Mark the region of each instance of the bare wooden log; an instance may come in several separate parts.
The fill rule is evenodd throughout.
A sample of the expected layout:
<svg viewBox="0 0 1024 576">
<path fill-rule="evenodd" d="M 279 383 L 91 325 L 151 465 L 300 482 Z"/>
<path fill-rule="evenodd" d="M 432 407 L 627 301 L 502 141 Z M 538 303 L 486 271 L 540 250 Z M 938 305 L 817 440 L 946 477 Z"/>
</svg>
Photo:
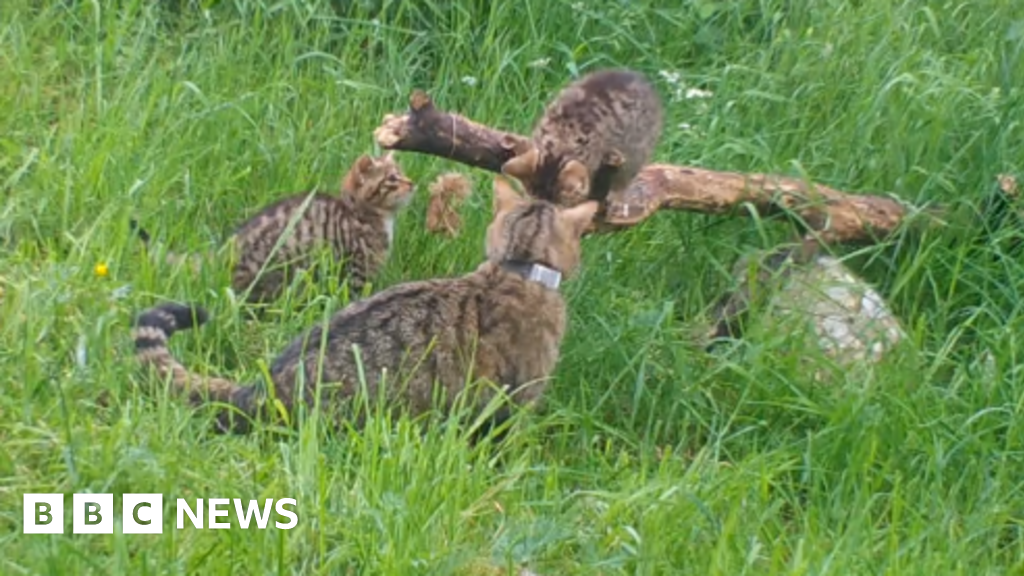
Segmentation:
<svg viewBox="0 0 1024 576">
<path fill-rule="evenodd" d="M 735 213 L 746 216 L 747 211 L 735 210 L 747 202 L 763 217 L 787 212 L 801 219 L 824 243 L 870 243 L 879 241 L 895 232 L 908 214 L 907 208 L 895 199 L 876 195 L 849 194 L 829 187 L 808 183 L 800 179 L 773 175 L 715 171 L 701 168 L 654 163 L 644 167 L 625 191 L 608 195 L 602 222 L 595 222 L 596 229 L 602 231 L 634 226 L 662 209 L 680 210 L 711 214 Z M 457 114 L 438 109 L 424 91 L 416 90 L 411 94 L 409 110 L 403 115 L 388 114 L 375 132 L 375 140 L 385 149 L 422 153 L 445 158 L 498 174 L 504 163 L 525 148 L 529 142 L 525 136 L 488 127 Z"/>
<path fill-rule="evenodd" d="M 471 166 L 498 173 L 504 163 L 529 144 L 528 139 L 517 134 L 504 132 L 482 125 L 460 115 L 437 109 L 428 95 L 419 89 L 411 93 L 408 113 L 401 115 L 386 115 L 382 123 L 374 132 L 375 139 L 382 148 L 395 150 L 417 152 L 449 159 Z"/>
<path fill-rule="evenodd" d="M 609 197 L 608 223 L 617 226 L 635 225 L 661 208 L 713 214 L 731 213 L 743 203 L 750 203 L 762 218 L 787 211 L 798 217 L 826 243 L 874 243 L 895 232 L 906 214 L 906 209 L 897 200 L 881 196 L 848 194 L 825 186 L 810 184 L 798 179 L 764 174 L 745 174 L 663 164 L 650 164 L 643 169 L 620 197 Z M 746 210 L 736 214 L 747 215 Z"/>
</svg>

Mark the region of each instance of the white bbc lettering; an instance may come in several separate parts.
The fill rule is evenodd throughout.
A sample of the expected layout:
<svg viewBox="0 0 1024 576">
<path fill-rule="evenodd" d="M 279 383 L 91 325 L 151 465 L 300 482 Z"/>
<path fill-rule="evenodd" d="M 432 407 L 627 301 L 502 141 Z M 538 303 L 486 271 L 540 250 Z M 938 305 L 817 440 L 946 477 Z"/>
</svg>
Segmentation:
<svg viewBox="0 0 1024 576">
<path fill-rule="evenodd" d="M 25 493 L 23 497 L 23 534 L 63 534 L 64 530 L 63 508 L 64 494 L 53 494 Z"/>
<path fill-rule="evenodd" d="M 186 499 L 178 498 L 176 502 L 177 508 L 177 517 L 176 528 L 180 530 L 184 528 L 184 514 L 188 515 L 195 528 L 199 529 L 203 529 L 203 498 L 197 499 L 196 508 L 196 512 L 194 515 Z"/>
<path fill-rule="evenodd" d="M 113 517 L 114 513 L 113 494 L 77 494 L 73 494 L 72 529 L 73 534 L 113 534 Z"/>
<path fill-rule="evenodd" d="M 297 502 L 295 498 L 252 500 L 213 498 L 206 500 L 209 521 L 206 527 L 212 529 L 231 529 L 230 515 L 233 508 L 240 529 L 248 529 L 254 524 L 257 529 L 267 529 L 274 511 L 278 517 L 275 526 L 279 529 L 290 530 L 298 525 Z M 163 534 L 164 496 L 158 493 L 126 493 L 122 495 L 121 518 L 121 534 Z M 100 494 L 82 493 L 72 495 L 72 533 L 77 534 L 114 534 L 114 494 Z M 23 534 L 64 534 L 64 494 L 23 493 Z M 195 529 L 204 529 L 204 499 L 196 498 L 194 509 L 185 498 L 176 498 L 176 529 L 184 530 L 186 515 Z"/>
<path fill-rule="evenodd" d="M 248 507 L 244 513 L 242 510 L 242 500 L 237 498 L 233 500 L 236 514 L 240 528 L 247 529 L 250 523 L 250 515 L 255 517 L 257 526 L 261 529 L 265 529 L 269 520 L 271 507 L 273 503 L 273 499 L 267 499 L 264 504 L 262 515 L 260 514 L 258 504 L 256 500 L 250 500 Z"/>
<path fill-rule="evenodd" d="M 129 494 L 125 493 L 122 498 L 122 534 L 163 534 L 163 494 Z"/>
<path fill-rule="evenodd" d="M 276 527 L 280 529 L 292 529 L 297 525 L 298 521 L 297 515 L 295 512 L 285 509 L 284 505 L 289 504 L 294 507 L 297 506 L 296 500 L 291 498 L 285 498 L 277 500 L 276 510 L 279 515 L 291 518 L 291 522 L 288 523 L 276 522 Z"/>
<path fill-rule="evenodd" d="M 229 510 L 222 510 L 218 509 L 218 506 L 226 506 L 229 502 L 229 500 L 225 498 L 212 498 L 208 500 L 209 520 L 209 529 L 229 529 L 231 526 L 230 522 L 220 522 L 216 520 L 217 517 L 228 516 Z"/>
<path fill-rule="evenodd" d="M 213 498 L 206 500 L 207 506 L 208 523 L 206 527 L 210 529 L 229 529 L 233 526 L 230 519 L 220 520 L 220 518 L 230 517 L 231 509 L 227 506 L 232 503 L 239 528 L 248 529 L 254 520 L 258 529 L 267 529 L 272 509 L 280 516 L 291 520 L 287 522 L 275 521 L 275 526 L 280 529 L 292 529 L 298 524 L 298 518 L 296 512 L 287 508 L 297 506 L 297 501 L 291 497 L 278 500 L 266 499 L 262 501 L 262 508 L 259 500 L 249 500 L 247 506 L 242 499 Z M 179 498 L 177 502 L 177 529 L 184 529 L 186 515 L 196 529 L 204 529 L 203 499 L 197 499 L 194 511 L 187 500 Z"/>
</svg>

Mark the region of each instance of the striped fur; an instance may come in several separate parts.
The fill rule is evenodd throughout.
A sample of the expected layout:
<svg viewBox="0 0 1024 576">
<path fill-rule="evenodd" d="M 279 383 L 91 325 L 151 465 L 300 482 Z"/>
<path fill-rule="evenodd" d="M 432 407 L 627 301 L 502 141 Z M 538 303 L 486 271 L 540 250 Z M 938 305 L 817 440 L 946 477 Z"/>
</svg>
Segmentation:
<svg viewBox="0 0 1024 576">
<path fill-rule="evenodd" d="M 570 277 L 580 264 L 580 239 L 598 208 L 593 201 L 567 210 L 543 201 L 525 200 L 498 176 L 494 186 L 494 217 L 486 232 L 486 260 L 473 271 L 460 277 L 410 282 L 390 287 L 337 312 L 325 325 L 317 325 L 288 345 L 270 366 L 274 395 L 290 410 L 302 403 L 312 407 L 320 366 L 321 408 L 334 409 L 358 392 L 360 379 L 353 348 L 358 348 L 370 398 L 376 398 L 382 370 L 387 372 L 386 398 L 391 405 L 419 414 L 431 409 L 437 382 L 449 408 L 466 386 L 468 374 L 503 387 L 517 404 L 531 404 L 540 398 L 556 365 L 566 322 L 565 302 L 559 291 L 533 281 L 521 272 L 525 264 L 541 264 Z M 187 314 L 195 310 L 166 304 L 143 313 L 135 335 L 139 361 L 162 371 L 180 392 L 191 393 L 201 379 L 183 368 L 169 353 L 165 343 L 174 330 L 192 326 Z M 210 396 L 233 405 L 250 416 L 258 417 L 255 387 L 242 387 L 217 378 L 208 380 Z M 478 409 L 495 395 L 491 388 L 468 403 Z"/>
<path fill-rule="evenodd" d="M 661 134 L 663 122 L 663 109 L 659 96 L 651 84 L 640 73 L 625 69 L 605 69 L 588 74 L 564 88 L 548 105 L 533 130 L 530 146 L 505 163 L 501 172 L 519 180 L 532 196 L 567 206 L 573 206 L 592 198 L 603 203 L 609 193 L 625 189 L 643 165 L 650 161 Z"/>
<path fill-rule="evenodd" d="M 328 248 L 336 261 L 344 261 L 343 273 L 353 291 L 360 292 L 367 281 L 377 273 L 388 257 L 393 240 L 394 220 L 400 210 L 408 204 L 415 189 L 413 182 L 404 175 L 390 152 L 378 159 L 363 155 L 355 162 L 343 180 L 339 196 L 319 192 L 294 194 L 266 206 L 236 229 L 229 240 L 234 253 L 232 288 L 239 293 L 248 292 L 247 300 L 254 303 L 270 301 L 279 297 L 297 271 L 312 267 L 318 248 Z M 168 255 L 167 261 L 173 265 L 188 260 L 194 269 L 200 268 L 214 254 Z M 149 234 L 133 222 L 132 226 L 144 242 L 149 242 Z"/>
</svg>

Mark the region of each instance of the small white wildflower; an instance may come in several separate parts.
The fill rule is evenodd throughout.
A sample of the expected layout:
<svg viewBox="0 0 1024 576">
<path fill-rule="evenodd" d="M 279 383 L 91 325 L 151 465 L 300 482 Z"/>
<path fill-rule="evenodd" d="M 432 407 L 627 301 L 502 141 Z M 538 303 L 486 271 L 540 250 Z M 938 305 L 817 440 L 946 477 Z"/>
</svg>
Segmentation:
<svg viewBox="0 0 1024 576">
<path fill-rule="evenodd" d="M 465 84 L 472 87 L 472 86 L 476 86 L 477 82 L 478 82 L 477 78 L 476 78 L 472 76 L 465 76 L 461 78 L 461 81 Z"/>
<path fill-rule="evenodd" d="M 583 2 L 574 2 L 571 6 L 572 10 L 576 11 L 577 12 L 582 11 L 585 7 Z"/>
<path fill-rule="evenodd" d="M 672 88 L 671 102 L 677 102 L 682 100 L 684 91 L 686 87 L 679 72 L 667 70 L 659 70 L 658 75 Z"/>
<path fill-rule="evenodd" d="M 692 128 L 691 124 L 683 122 L 683 123 L 678 124 L 678 128 L 683 131 L 688 131 L 692 130 Z"/>
<path fill-rule="evenodd" d="M 674 86 L 680 84 L 680 73 L 672 71 L 660 70 L 659 75 L 668 83 Z"/>
<path fill-rule="evenodd" d="M 543 68 L 548 66 L 551 60 L 551 59 L 546 57 L 544 58 L 540 58 L 531 62 L 527 64 L 528 67 L 533 68 Z"/>
<path fill-rule="evenodd" d="M 708 98 L 714 95 L 712 92 L 703 90 L 696 88 L 690 88 L 686 90 L 685 97 L 686 99 L 701 98 Z"/>
</svg>

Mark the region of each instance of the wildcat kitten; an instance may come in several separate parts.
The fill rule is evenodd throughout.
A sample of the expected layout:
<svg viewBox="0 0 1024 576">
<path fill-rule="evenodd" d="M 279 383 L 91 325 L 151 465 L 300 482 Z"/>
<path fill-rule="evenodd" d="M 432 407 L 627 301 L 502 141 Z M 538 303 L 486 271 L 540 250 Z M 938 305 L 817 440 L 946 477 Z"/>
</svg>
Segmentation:
<svg viewBox="0 0 1024 576">
<path fill-rule="evenodd" d="M 519 180 L 531 195 L 565 206 L 574 206 L 588 199 L 594 199 L 603 203 L 609 193 L 625 189 L 643 166 L 650 160 L 661 134 L 663 121 L 663 109 L 659 96 L 651 84 L 640 73 L 625 69 L 605 69 L 588 74 L 564 88 L 548 105 L 532 132 L 530 145 L 502 165 L 502 173 Z"/>
<path fill-rule="evenodd" d="M 359 390 L 359 371 L 352 346 L 358 346 L 370 398 L 376 398 L 381 370 L 388 371 L 386 396 L 390 406 L 405 405 L 414 415 L 430 410 L 436 380 L 450 409 L 457 394 L 470 382 L 483 379 L 502 387 L 521 406 L 539 400 L 558 361 L 560 344 L 566 328 L 566 305 L 558 288 L 562 277 L 571 275 L 580 263 L 580 238 L 599 207 L 595 201 L 564 209 L 545 201 L 524 199 L 501 176 L 494 179 L 493 220 L 487 227 L 485 245 L 486 260 L 473 271 L 460 277 L 408 282 L 385 289 L 336 313 L 325 325 L 318 325 L 292 341 L 271 364 L 270 373 L 275 395 L 290 412 L 301 401 L 312 407 L 318 364 L 322 364 L 321 410 L 337 407 Z M 189 371 L 172 356 L 166 344 L 173 332 L 204 324 L 208 314 L 200 307 L 166 303 L 139 314 L 133 333 L 139 363 L 155 367 L 180 392 L 188 392 L 193 403 L 202 403 L 203 392 L 213 401 L 228 403 L 250 417 L 258 417 L 263 400 L 260 388 L 240 385 L 221 378 L 206 379 Z M 471 406 L 479 410 L 496 394 L 488 388 Z M 221 420 L 222 427 L 243 431 L 248 428 L 243 421 L 230 425 Z M 502 409 L 491 422 L 508 418 L 509 409 Z M 326 350 L 319 362 L 321 342 Z"/>
<path fill-rule="evenodd" d="M 329 247 L 337 260 L 345 260 L 343 272 L 348 278 L 350 288 L 358 292 L 386 261 L 393 241 L 394 221 L 398 213 L 410 202 L 415 186 L 402 172 L 390 151 L 379 159 L 364 155 L 356 160 L 342 181 L 339 194 L 335 196 L 320 192 L 294 194 L 266 206 L 236 229 L 229 239 L 236 257 L 233 267 L 232 288 L 239 293 L 249 290 L 247 301 L 251 303 L 267 302 L 280 296 L 289 281 L 291 273 L 312 264 L 316 249 L 322 246 Z M 167 260 L 173 264 L 190 257 L 194 268 L 198 268 L 209 254 L 185 256 L 170 253 Z M 132 221 L 132 226 L 143 241 L 149 243 L 149 234 Z"/>
</svg>

